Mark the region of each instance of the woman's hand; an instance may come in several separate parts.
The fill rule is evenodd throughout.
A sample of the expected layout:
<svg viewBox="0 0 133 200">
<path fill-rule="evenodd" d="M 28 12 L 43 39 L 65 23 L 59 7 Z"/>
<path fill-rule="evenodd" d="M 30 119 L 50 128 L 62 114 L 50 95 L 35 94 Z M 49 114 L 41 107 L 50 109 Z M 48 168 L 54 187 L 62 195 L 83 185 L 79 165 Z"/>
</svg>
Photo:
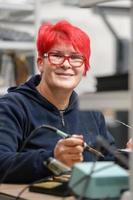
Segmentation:
<svg viewBox="0 0 133 200">
<path fill-rule="evenodd" d="M 58 160 L 70 167 L 72 167 L 72 165 L 78 162 L 84 161 L 83 160 L 83 154 L 82 154 L 84 149 L 83 144 L 83 136 L 81 135 L 72 135 L 72 137 L 66 139 L 62 139 L 58 141 L 55 147 L 54 152 L 54 157 Z"/>
</svg>

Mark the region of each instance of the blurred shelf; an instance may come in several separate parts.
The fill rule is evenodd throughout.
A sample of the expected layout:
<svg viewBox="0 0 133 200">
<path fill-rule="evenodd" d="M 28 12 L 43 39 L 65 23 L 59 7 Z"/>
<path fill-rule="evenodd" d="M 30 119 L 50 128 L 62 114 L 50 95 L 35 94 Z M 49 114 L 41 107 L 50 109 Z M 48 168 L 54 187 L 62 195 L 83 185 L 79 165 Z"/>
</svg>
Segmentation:
<svg viewBox="0 0 133 200">
<path fill-rule="evenodd" d="M 35 20 L 33 17 L 35 14 L 35 4 L 25 3 L 27 4 L 21 3 L 0 3 L 0 15 L 1 29 L 6 27 L 7 31 L 10 31 L 11 31 L 11 27 L 18 27 L 18 28 L 19 31 L 19 27 L 23 30 L 22 27 L 25 25 L 27 25 L 33 27 L 35 30 Z M 11 38 L 11 40 L 9 36 L 9 40 L 5 40 L 2 38 L 1 37 L 0 44 L 0 51 L 5 50 L 10 50 L 28 51 L 33 51 L 34 49 L 34 40 L 33 43 L 31 39 L 31 41 L 26 40 L 28 41 L 16 40 L 17 41 L 12 40 L 12 36 Z M 21 34 L 21 36 L 23 32 L 20 31 Z M 8 29 L 8 24 L 9 26 L 9 30 Z M 18 30 L 18 34 L 19 34 L 19 32 Z M 26 33 L 28 34 L 27 31 Z M 15 32 L 14 35 L 16 34 Z M 32 19 L 31 17 L 32 15 Z M 6 24 L 7 26 L 5 26 Z"/>
<path fill-rule="evenodd" d="M 129 3 L 131 6 L 130 1 L 131 0 L 114 0 L 116 1 L 112 0 L 63 0 L 63 3 L 66 5 L 71 5 L 80 7 L 85 8 L 89 8 L 97 5 L 100 6 L 105 5 L 106 7 L 106 5 L 111 7 L 112 6 L 114 7 L 115 6 L 119 8 L 119 7 L 123 8 L 127 6 L 129 6 Z"/>
<path fill-rule="evenodd" d="M 79 100 L 79 106 L 80 110 L 102 110 L 106 109 L 123 110 L 130 110 L 131 107 L 130 102 L 131 97 L 130 96 L 130 92 L 128 91 L 111 91 L 109 92 L 104 92 L 90 93 L 86 93 L 82 95 L 80 95 Z"/>
<path fill-rule="evenodd" d="M 88 8 L 96 5 L 97 4 L 105 2 L 113 1 L 111 0 L 63 0 L 64 4 L 73 5 L 81 7 L 83 7 L 87 8 L 88 6 Z"/>
<path fill-rule="evenodd" d="M 124 0 L 122 1 L 119 0 L 110 2 L 107 3 L 99 4 L 93 7 L 93 9 L 97 14 L 99 10 L 98 9 L 100 9 L 100 11 L 101 11 L 108 14 L 124 15 L 126 14 L 127 16 L 127 14 L 130 15 L 131 7 L 131 1 L 129 0 Z"/>
<path fill-rule="evenodd" d="M 34 6 L 35 5 L 31 4 L 26 3 L 28 4 L 24 4 L 10 3 L 0 3 L 0 9 L 2 10 L 17 11 L 31 11 L 29 12 L 34 11 Z"/>
<path fill-rule="evenodd" d="M 93 6 L 98 5 L 105 3 L 111 2 L 113 0 L 79 0 L 79 3 L 81 7 L 83 7 L 87 8 L 88 6 L 88 8 Z"/>
<path fill-rule="evenodd" d="M 34 42 L 23 42 L 9 41 L 0 41 L 0 50 L 13 50 L 28 51 L 32 51 L 33 50 L 34 52 L 34 46 L 35 46 Z"/>
<path fill-rule="evenodd" d="M 27 25 L 30 26 L 31 26 L 31 29 L 33 27 L 34 23 L 34 19 L 22 19 L 20 20 L 16 18 L 12 19 L 1 19 L 0 17 L 0 23 L 6 25 L 6 26 L 11 25 L 9 26 L 15 27 L 16 25 L 19 26 L 23 25 L 23 24 L 27 26 Z"/>
</svg>

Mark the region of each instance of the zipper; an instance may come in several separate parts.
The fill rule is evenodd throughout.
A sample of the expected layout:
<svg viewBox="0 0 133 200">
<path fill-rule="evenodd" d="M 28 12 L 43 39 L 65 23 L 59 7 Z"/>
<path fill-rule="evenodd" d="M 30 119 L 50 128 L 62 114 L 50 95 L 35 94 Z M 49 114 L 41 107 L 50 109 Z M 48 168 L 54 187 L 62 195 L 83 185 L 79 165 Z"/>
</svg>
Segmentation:
<svg viewBox="0 0 133 200">
<path fill-rule="evenodd" d="M 64 110 L 60 110 L 59 113 L 60 113 L 61 121 L 64 128 L 65 126 L 64 113 L 65 111 Z"/>
</svg>

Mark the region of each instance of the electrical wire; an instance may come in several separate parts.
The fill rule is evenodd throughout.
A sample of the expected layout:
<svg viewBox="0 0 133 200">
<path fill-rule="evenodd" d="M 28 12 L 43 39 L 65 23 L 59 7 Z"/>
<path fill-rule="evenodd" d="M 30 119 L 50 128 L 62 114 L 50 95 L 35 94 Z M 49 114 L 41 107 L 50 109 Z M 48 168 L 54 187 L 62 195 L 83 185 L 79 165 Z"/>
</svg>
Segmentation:
<svg viewBox="0 0 133 200">
<path fill-rule="evenodd" d="M 55 180 L 56 182 L 57 177 L 59 177 L 66 174 L 67 176 L 67 173 L 63 173 L 61 174 L 58 176 L 56 176 L 56 180 L 53 175 L 53 177 L 51 176 L 43 178 L 39 180 L 35 181 L 30 184 L 29 184 L 26 186 L 20 191 L 15 199 L 15 200 L 19 200 L 22 195 L 26 190 L 27 189 L 34 185 L 35 184 L 41 183 L 42 182 L 51 180 L 54 181 Z M 63 181 L 62 180 L 62 182 L 63 182 Z"/>
<path fill-rule="evenodd" d="M 6 178 L 13 167 L 13 165 L 15 161 L 19 156 L 21 152 L 22 152 L 25 147 L 27 143 L 32 137 L 33 135 L 37 133 L 38 130 L 42 128 L 46 128 L 51 130 L 58 134 L 59 135 L 64 138 L 72 137 L 72 135 L 70 135 L 60 130 L 55 127 L 48 125 L 47 125 L 44 124 L 40 126 L 34 129 L 30 134 L 25 140 L 19 151 L 14 155 L 14 159 L 12 161 L 9 165 L 8 168 L 1 179 L 0 180 L 0 184 L 2 184 Z M 95 154 L 96 158 L 98 156 L 99 158 L 100 154 L 103 158 L 102 153 L 97 150 L 91 147 L 87 144 L 84 141 L 84 148 L 85 146 L 84 150 L 87 150 L 92 153 Z"/>
<path fill-rule="evenodd" d="M 15 199 L 15 200 L 19 200 L 22 195 L 27 189 L 35 184 L 43 182 L 51 179 L 51 177 L 46 177 L 48 178 L 43 178 L 39 180 L 35 181 L 30 184 L 29 184 L 26 186 L 20 191 Z"/>
</svg>

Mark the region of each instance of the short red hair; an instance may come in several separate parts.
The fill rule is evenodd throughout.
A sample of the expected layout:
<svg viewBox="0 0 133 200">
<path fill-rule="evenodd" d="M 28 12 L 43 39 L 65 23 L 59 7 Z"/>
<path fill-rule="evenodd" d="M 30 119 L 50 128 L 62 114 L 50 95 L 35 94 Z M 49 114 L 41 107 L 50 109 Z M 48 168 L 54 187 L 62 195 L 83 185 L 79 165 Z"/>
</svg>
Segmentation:
<svg viewBox="0 0 133 200">
<path fill-rule="evenodd" d="M 46 53 L 56 44 L 62 42 L 67 43 L 71 43 L 75 50 L 81 53 L 85 58 L 85 75 L 89 67 L 90 49 L 90 40 L 88 35 L 83 31 L 79 28 L 73 25 L 67 21 L 63 20 L 61 21 L 60 21 L 54 25 L 50 23 L 45 23 L 41 25 L 38 32 L 37 41 L 37 46 L 38 56 L 42 56 L 41 57 Z"/>
</svg>

